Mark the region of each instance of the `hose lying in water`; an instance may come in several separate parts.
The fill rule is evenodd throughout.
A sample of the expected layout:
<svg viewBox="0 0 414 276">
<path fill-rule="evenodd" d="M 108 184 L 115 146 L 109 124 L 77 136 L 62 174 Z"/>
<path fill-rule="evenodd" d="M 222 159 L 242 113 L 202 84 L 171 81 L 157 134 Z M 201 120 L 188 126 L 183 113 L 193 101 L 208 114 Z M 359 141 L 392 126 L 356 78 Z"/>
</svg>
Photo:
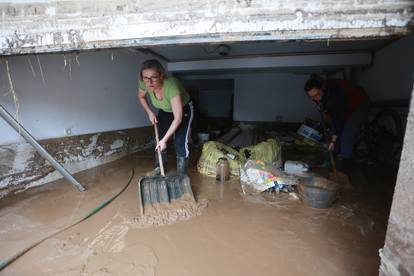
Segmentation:
<svg viewBox="0 0 414 276">
<path fill-rule="evenodd" d="M 134 169 L 131 170 L 131 175 L 127 183 L 121 190 L 121 191 L 108 200 L 100 204 L 96 207 L 91 210 L 87 215 L 74 223 L 69 225 L 62 229 L 32 244 L 10 258 L 6 260 L 0 260 L 0 271 L 2 270 L 32 249 L 34 248 L 43 242 L 69 229 L 75 226 L 89 218 L 95 214 L 109 204 L 116 198 L 121 194 L 124 192 L 131 182 L 133 178 L 134 174 Z"/>
</svg>

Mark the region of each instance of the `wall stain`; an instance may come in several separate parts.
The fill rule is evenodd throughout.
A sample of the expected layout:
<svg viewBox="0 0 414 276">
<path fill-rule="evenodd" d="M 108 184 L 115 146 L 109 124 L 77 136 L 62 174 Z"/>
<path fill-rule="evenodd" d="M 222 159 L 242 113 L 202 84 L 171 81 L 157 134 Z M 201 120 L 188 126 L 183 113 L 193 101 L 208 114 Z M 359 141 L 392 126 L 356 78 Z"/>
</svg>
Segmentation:
<svg viewBox="0 0 414 276">
<path fill-rule="evenodd" d="M 39 142 L 57 161 L 65 167 L 76 166 L 79 162 L 89 161 L 97 165 L 103 162 L 104 158 L 116 159 L 145 148 L 153 142 L 153 133 L 151 127 L 139 128 L 92 134 L 43 140 Z M 26 189 L 34 181 L 42 180 L 56 170 L 30 146 L 19 144 L 12 144 L 10 145 L 0 145 L 0 159 L 5 160 L 0 167 L 0 198 L 12 193 Z"/>
</svg>

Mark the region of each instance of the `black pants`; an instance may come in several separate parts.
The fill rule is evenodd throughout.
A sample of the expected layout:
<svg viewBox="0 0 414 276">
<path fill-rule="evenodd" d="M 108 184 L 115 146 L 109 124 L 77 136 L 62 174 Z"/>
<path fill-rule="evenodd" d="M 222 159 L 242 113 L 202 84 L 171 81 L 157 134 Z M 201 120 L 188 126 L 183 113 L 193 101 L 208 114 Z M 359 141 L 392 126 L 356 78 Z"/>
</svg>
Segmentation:
<svg viewBox="0 0 414 276">
<path fill-rule="evenodd" d="M 189 150 L 188 146 L 189 134 L 194 115 L 194 109 L 191 101 L 183 107 L 183 116 L 181 124 L 178 127 L 173 135 L 176 154 L 177 157 L 189 157 Z M 166 112 L 162 110 L 159 110 L 158 117 L 158 124 L 160 139 L 162 139 L 169 128 L 174 118 L 173 113 L 171 112 Z"/>
</svg>

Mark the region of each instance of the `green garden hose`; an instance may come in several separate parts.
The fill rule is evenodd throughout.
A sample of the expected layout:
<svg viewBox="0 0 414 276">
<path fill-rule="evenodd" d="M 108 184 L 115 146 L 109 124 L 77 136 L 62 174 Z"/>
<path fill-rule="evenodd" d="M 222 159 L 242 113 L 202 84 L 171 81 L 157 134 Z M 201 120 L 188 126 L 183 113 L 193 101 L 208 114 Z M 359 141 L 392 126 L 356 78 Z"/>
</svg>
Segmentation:
<svg viewBox="0 0 414 276">
<path fill-rule="evenodd" d="M 131 175 L 126 185 L 123 187 L 121 191 L 108 200 L 100 204 L 96 207 L 91 210 L 86 216 L 72 224 L 42 239 L 27 247 L 7 260 L 0 260 L 0 271 L 2 270 L 22 256 L 32 249 L 34 248 L 43 242 L 63 232 L 76 225 L 89 218 L 95 214 L 109 204 L 116 198 L 121 194 L 124 192 L 131 182 L 133 178 L 134 174 L 134 169 L 131 169 Z"/>
</svg>

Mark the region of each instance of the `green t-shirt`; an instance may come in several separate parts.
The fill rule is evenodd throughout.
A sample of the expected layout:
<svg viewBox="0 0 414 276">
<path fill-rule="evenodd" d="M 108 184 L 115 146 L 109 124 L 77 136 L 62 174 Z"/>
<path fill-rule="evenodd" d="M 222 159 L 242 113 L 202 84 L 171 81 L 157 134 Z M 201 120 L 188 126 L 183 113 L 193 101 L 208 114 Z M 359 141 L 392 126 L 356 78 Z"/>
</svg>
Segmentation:
<svg viewBox="0 0 414 276">
<path fill-rule="evenodd" d="M 183 106 L 187 104 L 190 100 L 190 96 L 185 90 L 181 83 L 173 76 L 169 76 L 164 79 L 163 84 L 163 88 L 164 96 L 162 100 L 158 100 L 153 92 L 147 86 L 144 81 L 139 81 L 139 89 L 150 95 L 151 101 L 155 108 L 161 109 L 166 112 L 172 112 L 171 101 L 172 98 L 178 95 L 181 95 L 182 102 Z"/>
</svg>

